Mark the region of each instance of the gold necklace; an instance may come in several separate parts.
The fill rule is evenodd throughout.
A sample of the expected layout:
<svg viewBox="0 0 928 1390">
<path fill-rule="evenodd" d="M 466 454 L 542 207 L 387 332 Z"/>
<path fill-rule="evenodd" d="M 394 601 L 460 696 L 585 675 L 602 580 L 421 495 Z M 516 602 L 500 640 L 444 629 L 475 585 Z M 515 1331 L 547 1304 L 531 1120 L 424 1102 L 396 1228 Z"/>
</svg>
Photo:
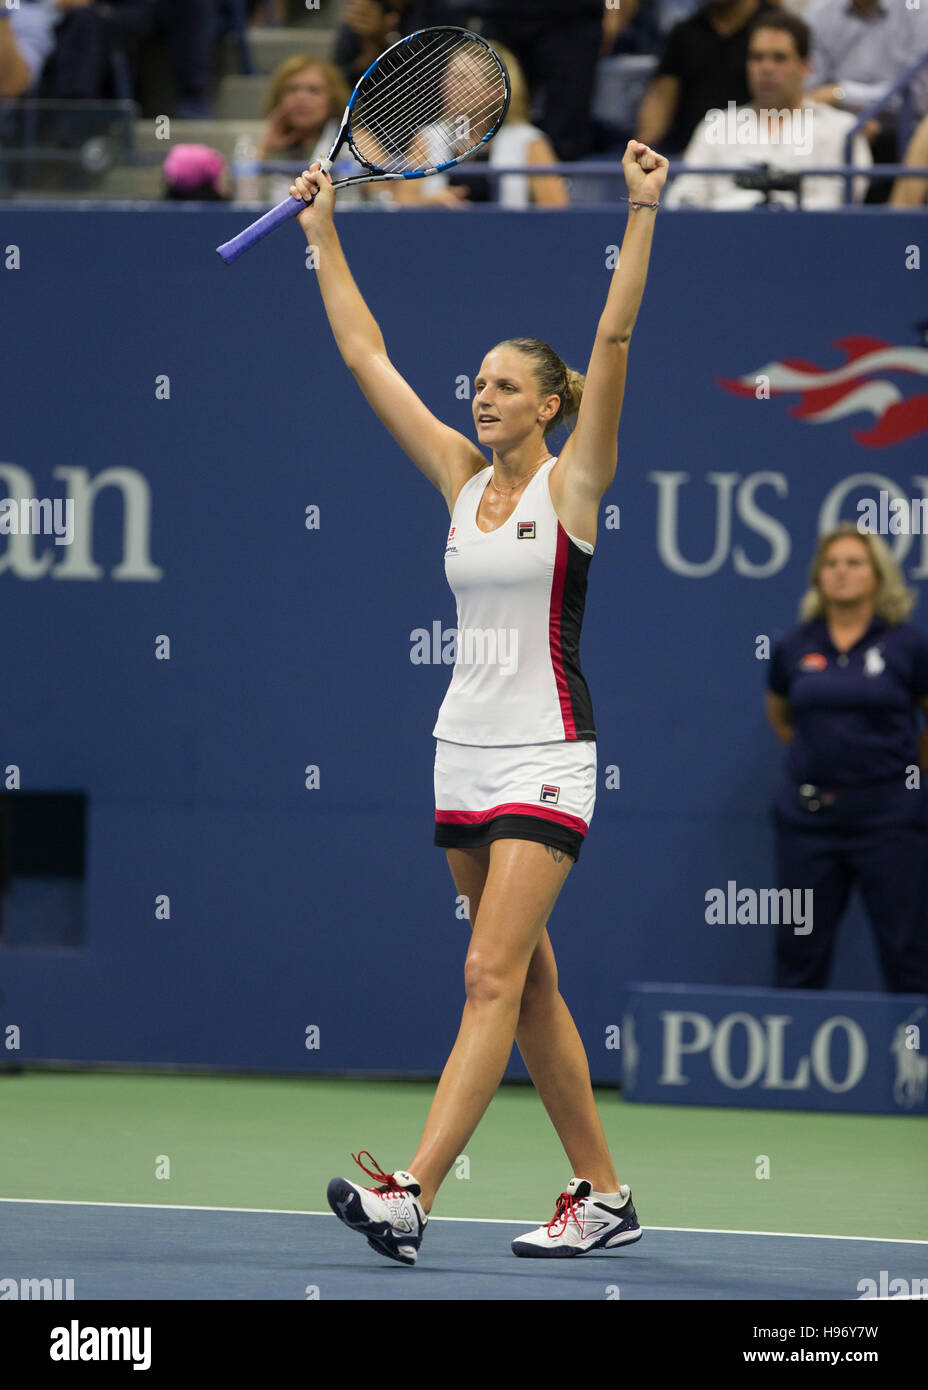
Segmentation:
<svg viewBox="0 0 928 1390">
<path fill-rule="evenodd" d="M 546 453 L 545 457 L 541 460 L 534 470 L 524 479 L 520 482 L 516 484 L 507 492 L 496 485 L 495 480 L 495 476 L 491 475 L 491 483 L 497 492 L 505 496 L 509 496 L 519 487 L 532 478 L 545 461 L 553 457 L 550 453 Z"/>
</svg>

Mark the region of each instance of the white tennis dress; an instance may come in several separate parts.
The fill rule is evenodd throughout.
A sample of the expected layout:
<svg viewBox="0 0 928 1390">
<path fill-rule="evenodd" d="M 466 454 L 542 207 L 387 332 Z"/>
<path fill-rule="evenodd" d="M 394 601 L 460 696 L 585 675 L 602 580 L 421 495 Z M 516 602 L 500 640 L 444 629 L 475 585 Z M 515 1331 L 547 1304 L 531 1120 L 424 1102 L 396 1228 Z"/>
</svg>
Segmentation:
<svg viewBox="0 0 928 1390">
<path fill-rule="evenodd" d="M 531 479 L 508 521 L 491 533 L 479 530 L 476 512 L 492 473 L 492 464 L 465 483 L 455 503 L 445 553 L 445 571 L 457 604 L 454 674 L 434 725 L 436 817 L 435 844 L 469 849 L 505 837 L 540 840 L 577 857 L 592 817 L 596 782 L 596 735 L 590 694 L 579 663 L 579 645 L 592 545 L 568 534 L 554 511 L 548 480 L 557 458 L 547 461 Z"/>
</svg>

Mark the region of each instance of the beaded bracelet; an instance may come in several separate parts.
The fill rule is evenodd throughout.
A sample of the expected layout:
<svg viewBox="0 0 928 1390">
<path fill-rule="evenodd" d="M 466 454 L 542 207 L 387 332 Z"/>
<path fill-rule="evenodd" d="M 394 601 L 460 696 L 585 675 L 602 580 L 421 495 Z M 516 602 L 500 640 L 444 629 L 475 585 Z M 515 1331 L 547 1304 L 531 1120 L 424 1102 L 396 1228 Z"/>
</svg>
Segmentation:
<svg viewBox="0 0 928 1390">
<path fill-rule="evenodd" d="M 660 205 L 659 202 L 648 202 L 636 201 L 629 199 L 624 199 L 624 201 L 628 202 L 630 206 L 638 208 L 643 207 L 647 207 L 656 208 Z"/>
</svg>

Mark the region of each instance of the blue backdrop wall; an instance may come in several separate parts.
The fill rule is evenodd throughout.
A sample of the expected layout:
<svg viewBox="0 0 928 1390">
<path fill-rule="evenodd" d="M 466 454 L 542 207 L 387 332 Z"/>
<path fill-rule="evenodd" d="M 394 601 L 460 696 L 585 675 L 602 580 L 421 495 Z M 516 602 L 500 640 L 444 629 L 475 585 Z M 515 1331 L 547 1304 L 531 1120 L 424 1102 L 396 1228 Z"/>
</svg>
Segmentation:
<svg viewBox="0 0 928 1390">
<path fill-rule="evenodd" d="M 454 628 L 455 609 L 442 569 L 448 510 L 373 415 L 333 346 L 303 235 L 294 225 L 228 268 L 213 251 L 249 218 L 241 209 L 53 210 L 12 207 L 0 232 L 3 343 L 0 495 L 75 499 L 80 533 L 68 547 L 47 536 L 0 536 L 4 644 L 0 760 L 5 786 L 27 791 L 83 791 L 89 799 L 81 944 L 0 946 L 0 1026 L 21 1029 L 20 1057 L 280 1069 L 439 1072 L 459 1028 L 467 936 L 443 852 L 433 846 L 432 725 L 452 668 L 411 661 L 414 629 Z M 619 1058 L 604 1045 L 629 980 L 760 986 L 770 983 L 771 929 L 705 924 L 705 892 L 730 881 L 760 889 L 774 884 L 768 808 L 782 757 L 761 709 L 767 669 L 756 642 L 793 627 L 817 533 L 882 486 L 909 498 L 928 494 L 924 273 L 915 264 L 926 218 L 870 213 L 762 215 L 675 213 L 658 225 L 648 287 L 633 340 L 615 486 L 604 499 L 581 650 L 598 726 L 599 793 L 591 830 L 549 924 L 565 996 L 589 1048 L 594 1081 L 616 1079 Z M 339 218 L 344 248 L 398 368 L 440 418 L 471 434 L 467 388 L 486 350 L 504 336 L 537 335 L 584 370 L 624 226 L 615 213 L 361 212 Z M 851 360 L 846 377 L 887 383 L 877 406 L 823 419 L 796 415 L 799 393 L 741 396 L 721 385 L 788 361 L 801 373 L 833 372 Z M 836 989 L 881 989 L 869 928 L 856 905 L 842 930 L 832 983 Z M 8 884 L 6 925 L 43 912 L 40 882 Z M 902 535 L 895 543 L 909 583 L 925 586 L 928 538 Z M 516 1050 L 507 1075 L 526 1075 Z"/>
</svg>

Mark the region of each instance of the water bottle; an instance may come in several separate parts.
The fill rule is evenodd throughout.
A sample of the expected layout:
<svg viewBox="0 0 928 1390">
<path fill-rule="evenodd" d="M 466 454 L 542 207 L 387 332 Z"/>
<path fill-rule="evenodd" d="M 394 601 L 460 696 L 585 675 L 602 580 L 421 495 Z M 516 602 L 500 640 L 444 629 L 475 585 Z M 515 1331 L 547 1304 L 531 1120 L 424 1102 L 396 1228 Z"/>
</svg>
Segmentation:
<svg viewBox="0 0 928 1390">
<path fill-rule="evenodd" d="M 252 202 L 260 200 L 260 177 L 257 145 L 249 134 L 243 134 L 236 138 L 233 159 L 233 173 L 236 202 Z"/>
</svg>

